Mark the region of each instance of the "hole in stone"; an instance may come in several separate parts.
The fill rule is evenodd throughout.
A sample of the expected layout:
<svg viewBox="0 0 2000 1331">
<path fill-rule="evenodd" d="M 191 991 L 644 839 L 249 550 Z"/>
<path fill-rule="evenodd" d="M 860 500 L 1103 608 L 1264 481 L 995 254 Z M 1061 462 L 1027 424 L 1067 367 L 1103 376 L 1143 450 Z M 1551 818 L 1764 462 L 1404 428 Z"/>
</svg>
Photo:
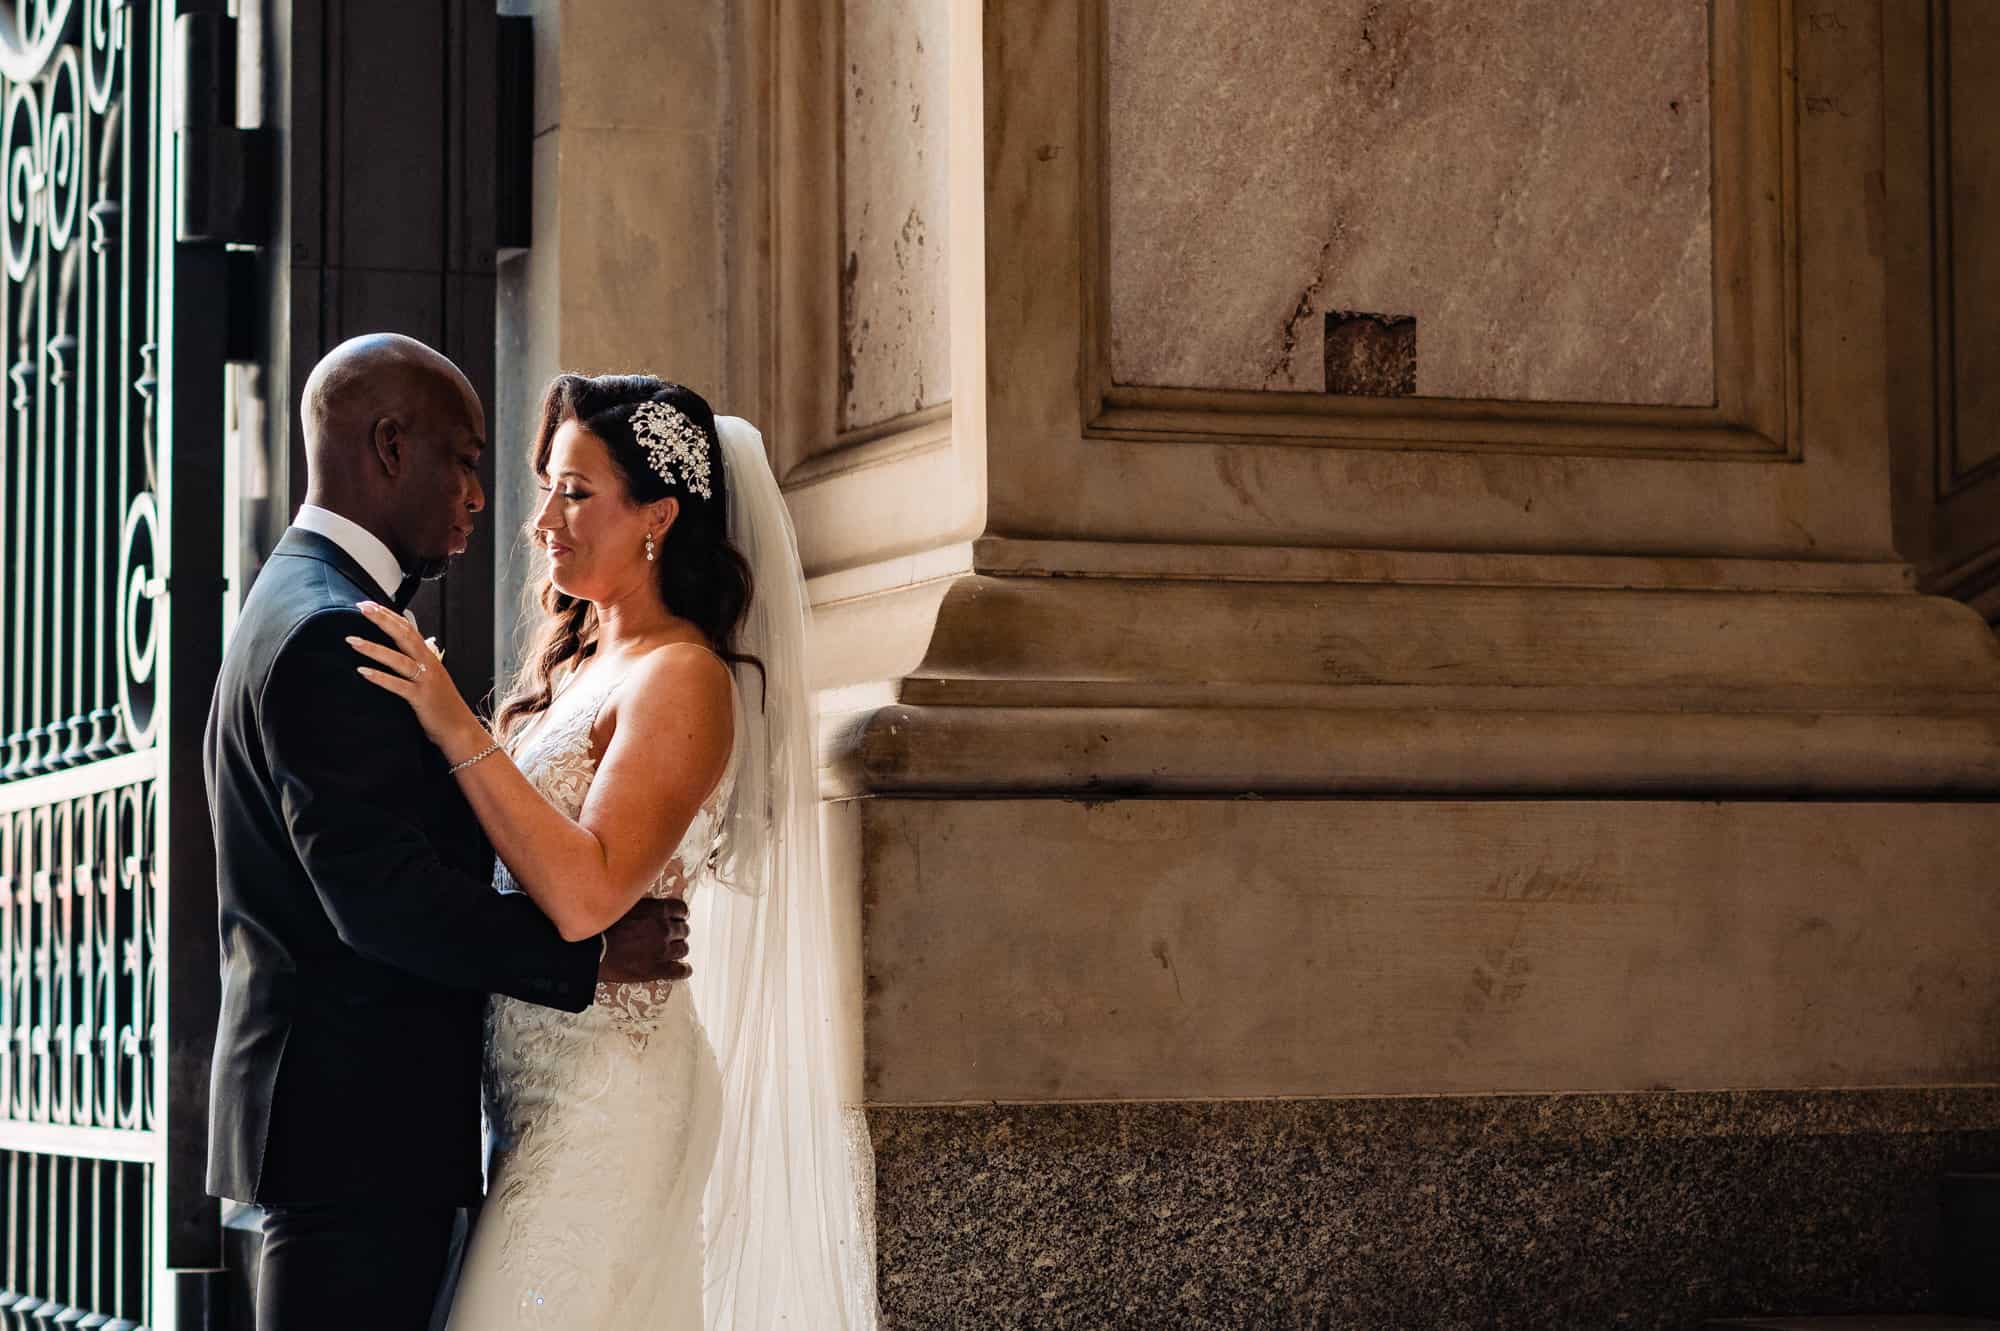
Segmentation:
<svg viewBox="0 0 2000 1331">
<path fill-rule="evenodd" d="M 1332 310 L 1325 315 L 1324 363 L 1326 391 L 1331 394 L 1385 397 L 1412 396 L 1416 393 L 1417 323 L 1415 315 L 1389 315 L 1363 311 Z"/>
</svg>

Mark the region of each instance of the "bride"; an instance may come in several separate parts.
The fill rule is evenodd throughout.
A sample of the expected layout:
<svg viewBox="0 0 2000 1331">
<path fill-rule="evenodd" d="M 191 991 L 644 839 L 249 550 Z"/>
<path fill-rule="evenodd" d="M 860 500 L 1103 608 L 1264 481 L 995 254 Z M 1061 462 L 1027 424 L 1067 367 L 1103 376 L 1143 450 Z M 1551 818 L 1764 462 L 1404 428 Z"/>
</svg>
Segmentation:
<svg viewBox="0 0 2000 1331">
<path fill-rule="evenodd" d="M 382 607 L 363 607 L 396 649 L 351 637 L 366 679 L 405 698 L 454 771 L 497 852 L 496 888 L 525 892 L 570 940 L 595 936 L 643 896 L 688 895 L 696 978 L 686 985 L 599 985 L 595 1005 L 578 1015 L 493 996 L 487 1014 L 487 1111 L 496 1154 L 450 1315 L 450 1331 L 632 1327 L 655 1331 L 854 1331 L 876 1325 L 872 1262 L 859 1207 L 866 1135 L 850 1131 L 839 1101 L 830 1025 L 834 1003 L 829 903 L 820 874 L 809 683 L 803 670 L 806 602 L 790 521 L 755 427 L 714 413 L 697 393 L 647 376 L 562 376 L 546 391 L 533 461 L 544 495 L 532 532 L 547 561 L 539 638 L 488 732 L 407 620 Z"/>
</svg>

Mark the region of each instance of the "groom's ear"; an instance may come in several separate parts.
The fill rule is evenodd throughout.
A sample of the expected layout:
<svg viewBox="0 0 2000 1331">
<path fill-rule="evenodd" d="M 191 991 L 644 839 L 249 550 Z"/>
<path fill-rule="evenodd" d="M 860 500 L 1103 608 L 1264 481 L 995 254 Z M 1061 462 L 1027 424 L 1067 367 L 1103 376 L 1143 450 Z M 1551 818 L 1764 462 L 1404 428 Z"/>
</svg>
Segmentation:
<svg viewBox="0 0 2000 1331">
<path fill-rule="evenodd" d="M 407 458 L 408 438 L 401 421 L 394 416 L 383 416 L 376 419 L 371 432 L 371 446 L 378 463 L 390 478 L 399 477 Z"/>
</svg>

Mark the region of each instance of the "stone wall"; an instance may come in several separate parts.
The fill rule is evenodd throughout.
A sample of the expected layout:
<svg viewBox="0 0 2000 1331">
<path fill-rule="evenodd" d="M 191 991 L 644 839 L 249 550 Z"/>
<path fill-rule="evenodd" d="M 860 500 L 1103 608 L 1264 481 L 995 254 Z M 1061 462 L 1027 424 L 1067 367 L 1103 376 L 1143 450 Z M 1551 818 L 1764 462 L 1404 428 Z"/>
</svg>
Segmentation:
<svg viewBox="0 0 2000 1331">
<path fill-rule="evenodd" d="M 947 8 L 921 0 L 848 0 L 842 7 L 843 66 L 841 223 L 845 253 L 841 278 L 841 425 L 845 430 L 864 429 L 950 401 L 949 214 L 945 116 L 950 114 L 943 55 L 950 39 Z"/>
<path fill-rule="evenodd" d="M 1978 208 L 1981 132 L 1942 132 L 1977 115 L 1977 85 L 1937 82 L 1987 50 L 1981 22 L 1925 0 L 1630 5 L 965 1 L 904 7 L 743 2 L 647 22 L 687 28 L 643 66 L 570 41 L 584 6 L 563 6 L 561 90 L 624 75 L 712 90 L 707 116 L 630 144 L 661 156 L 630 188 L 557 166 L 561 222 L 515 295 L 570 362 L 655 306 L 681 310 L 631 345 L 721 383 L 721 406 L 765 422 L 813 582 L 831 863 L 854 982 L 838 1020 L 876 1133 L 882 1291 L 889 1325 L 1660 1326 L 1731 1313 L 1927 1309 L 1938 1171 L 1996 1161 L 2000 1002 L 1989 850 L 2000 830 L 2000 647 L 1978 613 L 1918 589 L 1918 573 L 1987 559 L 2000 483 L 1942 429 L 1944 388 L 1978 369 L 1981 241 L 1946 246 L 1927 220 Z M 898 248 L 911 215 L 923 218 L 922 263 Z"/>
</svg>

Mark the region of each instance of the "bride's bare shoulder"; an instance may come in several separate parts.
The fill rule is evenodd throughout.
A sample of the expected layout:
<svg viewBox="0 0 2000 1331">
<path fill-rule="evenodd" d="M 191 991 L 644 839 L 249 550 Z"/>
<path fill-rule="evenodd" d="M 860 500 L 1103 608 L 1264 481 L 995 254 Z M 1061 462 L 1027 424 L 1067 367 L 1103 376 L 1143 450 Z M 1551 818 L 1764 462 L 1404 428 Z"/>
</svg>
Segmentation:
<svg viewBox="0 0 2000 1331">
<path fill-rule="evenodd" d="M 619 729 L 635 726 L 642 731 L 683 736 L 718 726 L 725 743 L 733 725 L 732 673 L 728 663 L 706 646 L 695 642 L 671 642 L 652 648 L 629 665 L 609 701 L 615 709 L 615 722 Z"/>
<path fill-rule="evenodd" d="M 600 709 L 593 742 L 603 745 L 581 820 L 595 831 L 632 841 L 657 854 L 658 863 L 641 876 L 647 881 L 678 845 L 691 821 L 725 776 L 734 741 L 734 712 L 728 666 L 712 653 L 692 644 L 657 648 L 629 659 Z"/>
</svg>

